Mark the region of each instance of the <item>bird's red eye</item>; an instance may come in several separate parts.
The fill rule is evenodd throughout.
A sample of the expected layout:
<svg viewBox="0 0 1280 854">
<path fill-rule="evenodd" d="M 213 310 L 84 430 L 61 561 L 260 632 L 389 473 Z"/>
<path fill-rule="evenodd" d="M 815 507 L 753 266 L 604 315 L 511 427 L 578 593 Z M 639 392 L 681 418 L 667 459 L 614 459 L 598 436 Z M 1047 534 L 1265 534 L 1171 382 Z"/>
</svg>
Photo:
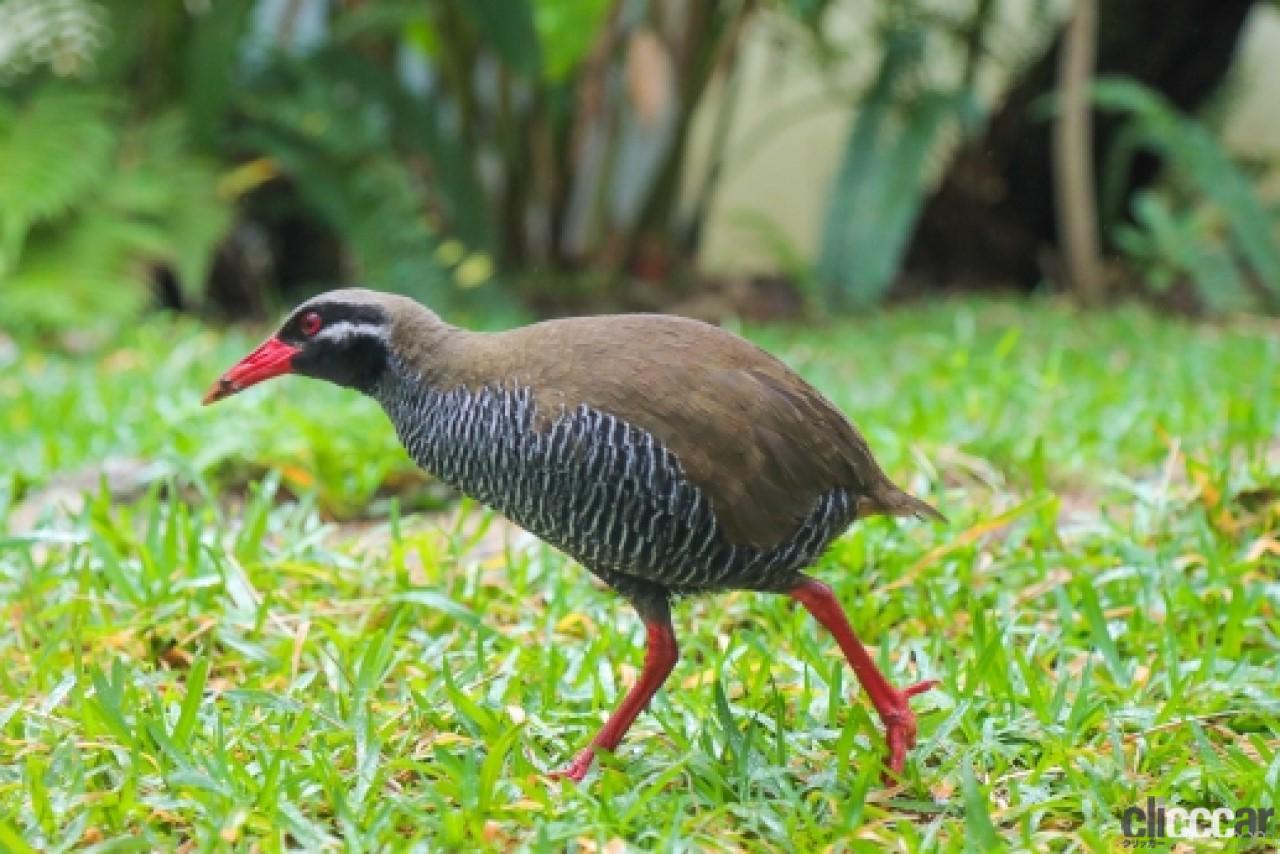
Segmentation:
<svg viewBox="0 0 1280 854">
<path fill-rule="evenodd" d="M 318 313 L 314 312 L 309 312 L 301 318 L 300 324 L 300 328 L 303 334 L 309 337 L 314 335 L 322 328 L 322 319 Z"/>
</svg>

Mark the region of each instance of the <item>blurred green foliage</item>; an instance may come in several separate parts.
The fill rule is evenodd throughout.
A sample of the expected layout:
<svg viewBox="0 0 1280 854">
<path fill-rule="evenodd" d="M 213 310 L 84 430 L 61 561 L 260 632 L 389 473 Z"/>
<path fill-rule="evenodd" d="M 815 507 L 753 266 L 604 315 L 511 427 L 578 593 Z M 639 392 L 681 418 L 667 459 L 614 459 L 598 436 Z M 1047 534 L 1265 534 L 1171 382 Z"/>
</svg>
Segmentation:
<svg viewBox="0 0 1280 854">
<path fill-rule="evenodd" d="M 890 22 L 883 37 L 884 51 L 878 72 L 853 118 L 838 173 L 835 178 L 824 223 L 818 268 L 825 302 L 835 308 L 865 307 L 881 301 L 895 280 L 926 191 L 927 170 L 935 160 L 943 133 L 959 128 L 970 130 L 980 125 L 982 110 L 973 79 L 961 79 L 952 89 L 930 84 L 925 73 L 925 28 L 899 19 Z"/>
<path fill-rule="evenodd" d="M 1179 112 L 1157 93 L 1131 80 L 1102 78 L 1095 83 L 1094 96 L 1099 107 L 1124 114 L 1130 123 L 1111 152 L 1107 153 L 1101 196 L 1104 216 L 1120 248 L 1146 273 L 1145 280 L 1159 290 L 1182 281 L 1192 287 L 1206 308 L 1214 311 L 1273 310 L 1280 307 L 1280 247 L 1277 243 L 1275 216 L 1265 207 L 1254 188 L 1254 179 L 1241 169 L 1205 124 Z M 1134 156 L 1145 149 L 1161 155 L 1169 170 L 1163 191 L 1140 192 L 1132 201 L 1132 222 L 1125 222 L 1119 209 L 1126 199 L 1116 189 Z"/>
<path fill-rule="evenodd" d="M 138 286 L 148 264 L 167 264 L 186 288 L 198 290 L 205 279 L 212 252 L 231 220 L 230 204 L 215 191 L 216 170 L 187 145 L 183 117 L 168 112 L 121 128 L 126 105 L 100 91 L 75 91 L 55 83 L 40 86 L 26 98 L 0 101 L 0 315 L 51 326 L 70 325 L 80 318 L 120 319 L 135 310 L 146 291 Z M 60 291 L 63 299 L 47 298 Z"/>
<path fill-rule="evenodd" d="M 161 268 L 176 278 L 187 303 L 198 303 L 220 248 L 241 238 L 237 223 L 251 223 L 267 234 L 271 265 L 260 278 L 289 287 L 317 288 L 348 280 L 406 293 L 453 311 L 502 310 L 506 293 L 488 285 L 495 271 L 552 273 L 532 280 L 533 292 L 565 273 L 594 269 L 614 274 L 632 267 L 642 250 L 687 259 L 675 202 L 690 121 L 714 73 L 734 60 L 730 47 L 761 3 L 723 0 L 679 8 L 660 2 L 547 3 L 530 0 L 323 3 L 220 0 L 216 3 L 140 4 L 123 0 L 60 0 L 57 8 L 32 6 L 23 12 L 57 37 L 65 26 L 79 33 L 88 18 L 67 19 L 65 10 L 79 8 L 98 28 L 74 63 L 33 62 L 11 69 L 3 109 L 26 121 L 6 121 L 7 145 L 36 160 L 16 162 L 3 192 L 26 197 L 25 183 L 48 183 L 26 206 L 5 216 L 5 309 L 10 316 L 57 324 L 88 305 L 79 292 L 93 292 L 113 317 L 127 316 L 148 293 L 149 271 Z M 157 184 L 141 210 L 122 221 L 112 204 L 95 202 L 100 185 L 123 174 L 112 157 L 128 137 L 157 137 L 160 153 L 135 148 L 134 176 Z M 235 291 L 261 287 L 228 250 L 220 280 L 236 302 L 263 307 L 263 295 Z M 34 225 L 44 226 L 53 264 L 38 265 L 24 241 Z M 80 244 L 58 213 L 97 238 L 90 263 L 62 246 Z M 48 307 L 42 288 L 50 281 L 75 282 L 62 306 Z M 71 148 L 91 149 L 65 173 L 44 181 Z M 136 213 L 158 225 L 152 232 L 117 232 Z M 99 105 L 97 92 L 127 92 L 127 98 Z M 802 20 L 826 4 L 806 3 L 794 9 Z M 786 13 L 791 3 L 764 4 Z"/>
<path fill-rule="evenodd" d="M 727 0 L 679 6 L 657 0 L 562 3 L 509 0 L 321 4 L 241 0 L 168 6 L 85 0 L 84 8 L 101 8 L 101 35 L 70 81 L 85 90 L 129 90 L 127 123 L 145 123 L 168 113 L 182 116 L 180 135 L 186 151 L 219 164 L 192 198 L 219 215 L 220 232 L 199 245 L 184 240 L 182 251 L 133 253 L 132 299 L 112 301 L 125 314 L 147 290 L 136 261 L 172 268 L 189 302 L 197 301 L 215 250 L 236 220 L 263 221 L 274 236 L 292 221 L 309 222 L 311 238 L 333 235 L 338 264 L 302 265 L 303 288 L 350 280 L 404 292 L 454 311 L 503 303 L 504 292 L 485 286 L 495 270 L 522 281 L 521 292 L 538 301 L 546 290 L 572 292 L 574 275 L 605 283 L 627 274 L 669 284 L 691 265 L 720 175 L 737 106 L 741 47 L 748 24 L 769 27 L 811 48 L 820 73 L 868 45 L 842 44 L 828 34 L 828 0 Z M 804 278 L 829 285 L 819 295 L 832 305 L 863 304 L 879 297 L 892 281 L 921 198 L 937 142 L 958 116 L 975 114 L 970 72 L 984 48 L 971 34 L 989 25 L 992 4 L 977 0 L 972 15 L 949 19 L 916 6 L 878 13 L 881 32 L 868 43 L 885 55 L 854 128 L 830 204 L 820 268 Z M 945 90 L 927 82 L 920 61 L 926 40 L 941 34 L 973 53 L 960 84 Z M 725 84 L 709 149 L 694 153 L 689 128 L 715 78 Z M 677 203 L 694 154 L 708 162 L 691 211 Z M 43 98 L 49 73 L 28 69 L 28 100 Z M 10 299 L 10 310 L 29 315 L 36 291 Z M 287 280 L 287 258 L 270 273 Z M 231 279 L 249 279 L 233 266 Z"/>
<path fill-rule="evenodd" d="M 0 26 L 25 27 L 0 53 L 0 312 L 12 322 L 51 327 L 120 323 L 169 282 L 168 301 L 199 307 L 213 297 L 231 311 L 267 312 L 301 292 L 352 282 L 407 293 L 472 322 L 519 313 L 513 296 L 550 310 L 621 302 L 619 284 L 641 279 L 658 298 L 675 299 L 693 281 L 702 233 L 739 135 L 735 131 L 749 39 L 815 75 L 855 109 L 828 194 L 817 256 L 796 249 L 767 212 L 728 212 L 757 235 L 793 285 L 827 309 L 856 309 L 882 300 L 896 279 L 924 200 L 956 139 L 978 131 L 987 110 L 983 74 L 1015 75 L 1050 41 L 1059 20 L 1050 3 L 1036 2 L 1013 39 L 995 0 L 973 0 L 942 9 L 924 0 L 877 4 L 865 12 L 870 27 L 849 37 L 831 0 L 586 0 L 570 3 L 551 0 L 217 0 L 213 2 L 138 3 L 131 0 L 0 0 Z M 1107 242 L 1157 288 L 1190 279 L 1211 309 L 1275 308 L 1280 281 L 1274 219 L 1209 129 L 1130 84 L 1103 81 L 1097 103 L 1130 117 L 1131 132 L 1106 160 L 1102 196 Z M 1137 151 L 1156 151 L 1170 166 L 1168 182 L 1132 200 L 1122 178 Z M 695 114 L 710 108 L 710 134 L 692 135 Z"/>
</svg>

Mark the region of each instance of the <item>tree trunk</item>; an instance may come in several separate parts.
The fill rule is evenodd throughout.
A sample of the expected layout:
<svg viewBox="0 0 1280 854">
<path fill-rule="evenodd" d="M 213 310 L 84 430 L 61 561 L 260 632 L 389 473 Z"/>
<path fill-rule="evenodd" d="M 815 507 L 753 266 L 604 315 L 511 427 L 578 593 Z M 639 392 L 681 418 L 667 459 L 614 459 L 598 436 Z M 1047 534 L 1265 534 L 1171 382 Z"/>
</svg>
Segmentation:
<svg viewBox="0 0 1280 854">
<path fill-rule="evenodd" d="M 1096 305 L 1102 301 L 1104 286 L 1098 244 L 1097 198 L 1093 168 L 1090 91 L 1097 41 L 1097 0 L 1075 0 L 1072 16 L 1065 32 L 1059 70 L 1059 104 L 1054 126 L 1053 150 L 1055 178 L 1054 194 L 1063 259 L 1069 285 L 1079 301 L 1087 305 Z"/>
<path fill-rule="evenodd" d="M 1051 149 L 1052 122 L 1033 113 L 1039 99 L 1054 89 L 1062 44 L 1061 34 L 1046 55 L 1029 67 L 1009 91 L 1002 107 L 995 113 L 984 134 L 961 147 L 934 196 L 926 204 L 907 255 L 907 276 L 920 286 L 1003 287 L 1033 288 L 1043 276 L 1041 260 L 1058 245 Z M 1245 18 L 1256 0 L 1106 0 L 1100 3 L 1096 74 L 1129 76 L 1161 92 L 1182 110 L 1195 110 L 1217 89 L 1232 61 Z M 1123 122 L 1116 117 L 1100 113 L 1094 122 L 1092 151 L 1095 163 L 1105 156 Z M 1160 165 L 1152 155 L 1135 158 L 1127 180 L 1127 196 L 1151 182 Z"/>
</svg>

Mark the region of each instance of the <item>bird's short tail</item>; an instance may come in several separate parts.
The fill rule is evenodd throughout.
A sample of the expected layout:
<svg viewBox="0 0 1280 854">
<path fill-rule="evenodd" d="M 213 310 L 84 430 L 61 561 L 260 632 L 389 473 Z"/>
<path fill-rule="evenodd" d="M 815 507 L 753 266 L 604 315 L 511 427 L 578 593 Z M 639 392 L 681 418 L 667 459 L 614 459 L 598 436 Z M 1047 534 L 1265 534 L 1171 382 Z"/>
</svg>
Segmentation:
<svg viewBox="0 0 1280 854">
<path fill-rule="evenodd" d="M 917 498 L 894 486 L 889 486 L 872 499 L 877 510 L 882 513 L 895 516 L 913 516 L 921 520 L 932 520 L 944 523 L 948 521 L 945 516 L 932 506 L 926 502 Z"/>
</svg>

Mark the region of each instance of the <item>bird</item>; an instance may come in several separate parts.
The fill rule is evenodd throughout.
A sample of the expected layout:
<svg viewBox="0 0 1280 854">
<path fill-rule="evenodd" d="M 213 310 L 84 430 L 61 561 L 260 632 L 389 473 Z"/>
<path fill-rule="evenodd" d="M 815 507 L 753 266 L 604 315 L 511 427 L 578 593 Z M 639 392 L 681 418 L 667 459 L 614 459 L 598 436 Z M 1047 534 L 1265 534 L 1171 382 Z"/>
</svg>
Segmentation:
<svg viewBox="0 0 1280 854">
<path fill-rule="evenodd" d="M 558 318 L 498 332 L 474 332 L 448 323 L 427 307 L 402 295 L 346 287 L 315 296 L 295 309 L 274 334 L 218 378 L 202 400 L 206 406 L 276 376 L 295 373 L 363 392 L 381 405 L 409 456 L 429 474 L 494 509 L 578 562 L 629 602 L 643 622 L 647 639 L 642 673 L 591 741 L 555 777 L 582 782 L 600 751 L 613 751 L 674 669 L 680 654 L 670 611 L 675 598 L 740 589 L 789 595 L 832 634 L 885 727 L 885 780 L 901 779 L 907 752 L 915 743 L 918 723 L 908 700 L 939 684 L 929 679 L 898 689 L 880 670 L 853 630 L 831 586 L 804 573 L 855 520 L 877 514 L 946 521 L 934 507 L 897 487 L 879 466 L 862 434 L 840 410 L 780 360 L 735 334 L 709 323 L 664 314 L 623 314 Z"/>
</svg>

